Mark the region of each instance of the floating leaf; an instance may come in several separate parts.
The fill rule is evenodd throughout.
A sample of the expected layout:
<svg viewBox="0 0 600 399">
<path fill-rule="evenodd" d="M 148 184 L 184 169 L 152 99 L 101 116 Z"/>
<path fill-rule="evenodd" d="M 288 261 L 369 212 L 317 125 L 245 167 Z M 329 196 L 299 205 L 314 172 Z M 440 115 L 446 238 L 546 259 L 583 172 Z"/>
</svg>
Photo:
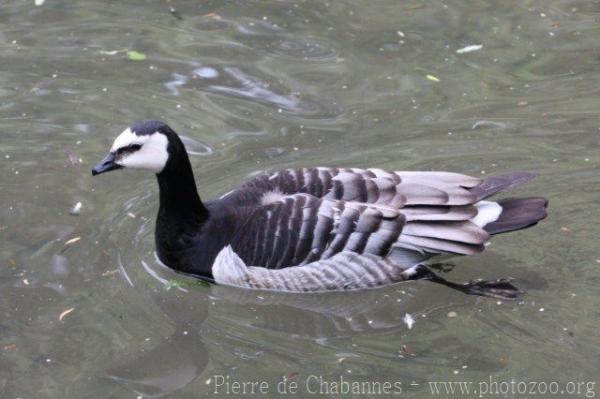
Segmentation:
<svg viewBox="0 0 600 399">
<path fill-rule="evenodd" d="M 131 51 L 127 51 L 127 56 L 129 60 L 136 61 L 141 61 L 146 59 L 146 55 L 145 54 L 134 50 L 129 50 Z"/>
<path fill-rule="evenodd" d="M 101 49 L 100 54 L 105 55 L 115 55 L 119 53 L 121 51 L 117 50 L 112 50 L 108 51 L 102 50 Z"/>
<path fill-rule="evenodd" d="M 65 245 L 69 245 L 77 242 L 82 238 L 78 236 L 79 237 L 75 237 L 65 242 Z"/>
<path fill-rule="evenodd" d="M 207 18 L 212 18 L 216 20 L 221 20 L 221 16 L 219 14 L 212 12 L 211 12 L 201 16 Z"/>
<path fill-rule="evenodd" d="M 470 45 L 457 50 L 456 51 L 457 54 L 461 54 L 471 52 L 480 50 L 483 46 L 484 45 L 479 44 L 477 45 Z"/>
<path fill-rule="evenodd" d="M 67 309 L 61 313 L 60 313 L 59 317 L 59 321 L 62 321 L 65 316 L 66 316 L 75 310 L 75 308 L 73 307 L 68 309 Z"/>
</svg>

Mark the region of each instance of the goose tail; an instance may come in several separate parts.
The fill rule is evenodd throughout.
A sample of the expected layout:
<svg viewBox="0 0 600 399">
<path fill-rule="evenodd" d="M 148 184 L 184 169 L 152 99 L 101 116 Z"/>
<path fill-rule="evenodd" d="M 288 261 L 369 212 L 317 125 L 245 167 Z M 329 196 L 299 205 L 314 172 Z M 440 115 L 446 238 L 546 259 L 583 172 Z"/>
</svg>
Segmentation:
<svg viewBox="0 0 600 399">
<path fill-rule="evenodd" d="M 498 218 L 492 222 L 482 227 L 490 234 L 498 234 L 526 228 L 534 225 L 547 216 L 548 199 L 541 197 L 526 197 L 524 198 L 508 198 L 497 201 L 502 210 Z"/>
</svg>

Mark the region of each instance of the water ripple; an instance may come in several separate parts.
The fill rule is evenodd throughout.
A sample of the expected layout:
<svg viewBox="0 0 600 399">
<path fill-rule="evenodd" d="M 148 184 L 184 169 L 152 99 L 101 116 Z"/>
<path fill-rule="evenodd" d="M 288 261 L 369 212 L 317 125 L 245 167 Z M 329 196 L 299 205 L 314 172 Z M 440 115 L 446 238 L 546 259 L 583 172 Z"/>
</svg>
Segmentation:
<svg viewBox="0 0 600 399">
<path fill-rule="evenodd" d="M 214 150 L 210 145 L 199 140 L 182 135 L 179 136 L 184 145 L 188 154 L 192 155 L 207 156 L 213 154 Z"/>
<path fill-rule="evenodd" d="M 339 56 L 337 51 L 323 42 L 320 42 L 316 40 L 302 37 L 300 38 L 294 38 L 290 37 L 275 43 L 274 53 L 283 56 L 296 59 L 300 58 L 306 61 L 329 61 L 336 60 Z"/>
</svg>

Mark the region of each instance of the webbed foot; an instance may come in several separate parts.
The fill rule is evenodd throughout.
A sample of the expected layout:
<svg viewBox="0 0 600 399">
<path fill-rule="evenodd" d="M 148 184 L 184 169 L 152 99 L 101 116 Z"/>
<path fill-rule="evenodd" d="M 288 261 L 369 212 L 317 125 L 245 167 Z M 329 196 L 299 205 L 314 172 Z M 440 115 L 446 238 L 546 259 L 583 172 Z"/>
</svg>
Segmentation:
<svg viewBox="0 0 600 399">
<path fill-rule="evenodd" d="M 519 299 L 523 291 L 520 290 L 511 283 L 509 278 L 508 280 L 504 278 L 492 281 L 479 279 L 477 280 L 472 280 L 465 284 L 463 284 L 465 288 L 465 293 L 472 295 L 476 295 L 502 299 L 511 300 Z"/>
<path fill-rule="evenodd" d="M 514 300 L 519 299 L 523 291 L 520 290 L 511 283 L 511 279 L 485 280 L 479 279 L 470 281 L 466 283 L 456 283 L 445 279 L 439 276 L 425 266 L 420 265 L 416 271 L 411 277 L 411 279 L 423 279 L 446 286 L 450 288 L 455 289 L 469 295 L 475 295 L 501 299 L 506 300 Z"/>
<path fill-rule="evenodd" d="M 450 263 L 433 263 L 435 264 L 430 264 L 427 266 L 443 273 L 447 273 L 452 271 L 455 266 L 454 264 Z"/>
</svg>

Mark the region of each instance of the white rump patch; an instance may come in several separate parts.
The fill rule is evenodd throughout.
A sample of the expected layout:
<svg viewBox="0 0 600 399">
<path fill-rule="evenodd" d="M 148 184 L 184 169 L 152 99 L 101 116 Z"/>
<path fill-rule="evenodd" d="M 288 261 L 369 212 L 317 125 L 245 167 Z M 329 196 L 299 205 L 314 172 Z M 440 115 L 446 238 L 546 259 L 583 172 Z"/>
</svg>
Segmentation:
<svg viewBox="0 0 600 399">
<path fill-rule="evenodd" d="M 280 201 L 284 196 L 284 195 L 280 190 L 276 189 L 276 190 L 266 192 L 262 197 L 261 200 L 261 205 L 266 205 L 274 203 Z"/>
<path fill-rule="evenodd" d="M 471 222 L 478 226 L 483 228 L 488 224 L 498 220 L 503 209 L 498 203 L 489 201 L 480 201 L 475 204 L 478 212 L 476 216 L 470 219 Z"/>
<path fill-rule="evenodd" d="M 167 150 L 168 140 L 164 134 L 157 132 L 150 135 L 143 135 L 139 136 L 132 132 L 130 128 L 127 128 L 116 138 L 111 148 L 111 152 L 116 152 L 118 149 L 132 145 L 141 145 L 140 149 L 131 153 L 126 153 L 116 159 L 116 163 L 126 168 L 143 169 L 151 170 L 156 173 L 160 173 L 166 164 L 169 155 Z"/>
</svg>

